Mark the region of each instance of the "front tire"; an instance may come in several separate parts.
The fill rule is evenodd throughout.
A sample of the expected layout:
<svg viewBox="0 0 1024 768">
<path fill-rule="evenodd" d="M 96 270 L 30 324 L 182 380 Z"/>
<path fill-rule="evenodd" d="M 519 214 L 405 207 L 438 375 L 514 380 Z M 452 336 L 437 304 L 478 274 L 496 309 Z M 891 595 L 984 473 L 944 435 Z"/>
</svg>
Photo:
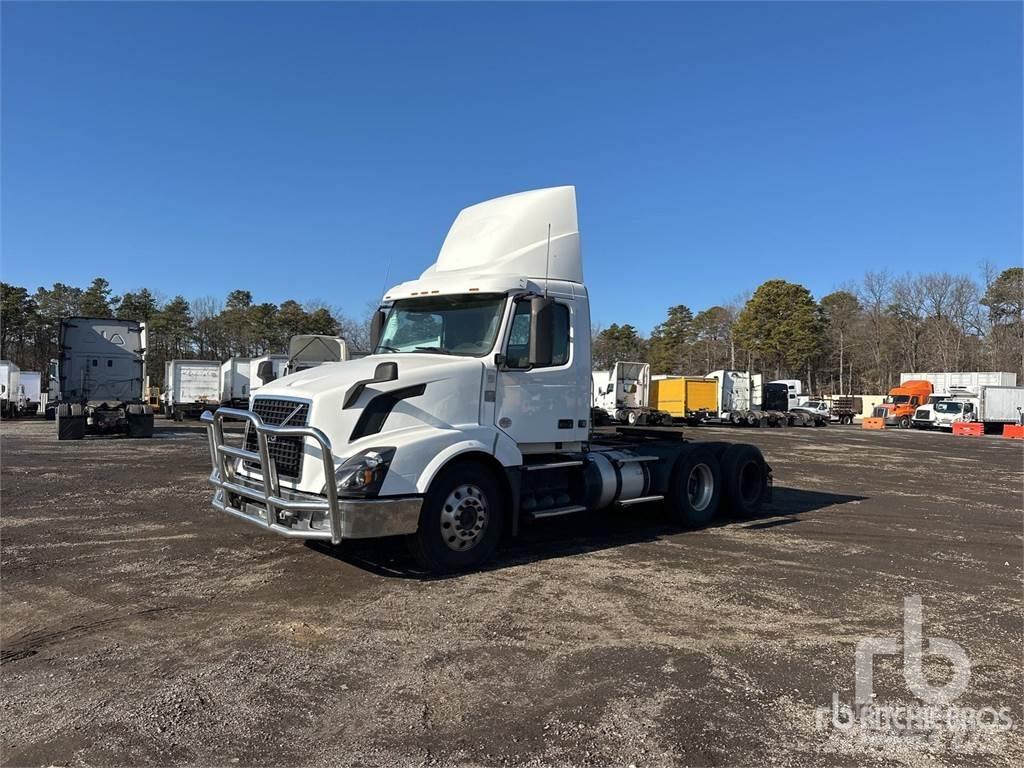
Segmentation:
<svg viewBox="0 0 1024 768">
<path fill-rule="evenodd" d="M 678 457 L 669 482 L 669 491 L 667 499 L 669 512 L 675 522 L 686 528 L 697 528 L 707 525 L 718 514 L 721 491 L 721 476 L 719 463 L 713 450 L 703 445 L 695 445 Z"/>
<path fill-rule="evenodd" d="M 410 550 L 420 565 L 430 572 L 447 573 L 471 569 L 479 566 L 492 556 L 500 539 L 505 517 L 505 503 L 494 475 L 483 465 L 470 461 L 458 461 L 444 468 L 431 484 L 422 506 L 417 532 L 409 537 Z"/>
<path fill-rule="evenodd" d="M 899 419 L 898 425 L 900 429 L 909 429 L 911 425 L 911 420 L 909 416 L 904 416 Z"/>
</svg>

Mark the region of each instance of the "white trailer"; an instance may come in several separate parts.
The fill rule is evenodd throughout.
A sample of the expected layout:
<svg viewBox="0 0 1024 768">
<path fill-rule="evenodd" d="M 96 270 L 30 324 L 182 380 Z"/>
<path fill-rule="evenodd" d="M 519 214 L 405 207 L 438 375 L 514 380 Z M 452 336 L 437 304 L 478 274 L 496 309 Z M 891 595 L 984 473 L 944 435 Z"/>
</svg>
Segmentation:
<svg viewBox="0 0 1024 768">
<path fill-rule="evenodd" d="M 659 424 L 671 424 L 671 416 L 661 411 L 653 410 L 649 407 L 651 382 L 650 365 L 645 363 L 620 361 L 615 363 L 611 371 L 592 371 L 593 394 L 592 417 L 596 424 L 616 423 L 632 425 Z"/>
<path fill-rule="evenodd" d="M 78 440 L 89 434 L 120 434 L 130 437 L 151 437 L 153 432 L 153 409 L 144 399 L 146 326 L 134 321 L 102 318 L 73 317 L 61 321 L 58 341 L 59 353 L 57 364 L 60 400 L 55 409 L 59 440 Z"/>
<path fill-rule="evenodd" d="M 18 415 L 21 409 L 21 373 L 19 367 L 12 361 L 0 360 L 0 418 L 12 418 Z"/>
<path fill-rule="evenodd" d="M 221 363 L 214 360 L 178 360 L 166 361 L 163 400 L 165 418 L 182 421 L 187 417 L 198 417 L 206 408 L 219 406 L 221 395 Z"/>
<path fill-rule="evenodd" d="M 202 416 L 209 430 L 214 508 L 284 537 L 332 541 L 404 535 L 415 557 L 429 571 L 451 571 L 476 567 L 491 556 L 503 534 L 517 535 L 521 520 L 580 514 L 615 506 L 627 514 L 637 505 L 662 502 L 679 526 L 704 526 L 723 509 L 740 516 L 755 514 L 770 495 L 771 472 L 757 447 L 741 444 L 688 442 L 673 428 L 619 427 L 616 435 L 592 433 L 589 422 L 592 386 L 589 300 L 582 269 L 574 187 L 559 187 L 497 198 L 463 210 L 452 225 L 436 261 L 419 278 L 388 289 L 371 325 L 372 355 L 298 373 L 263 385 L 253 396 L 249 410 L 222 408 Z M 230 419 L 247 423 L 244 436 L 230 442 L 222 424 Z"/>
<path fill-rule="evenodd" d="M 280 354 L 272 354 L 255 358 L 250 361 L 249 384 L 250 394 L 263 386 L 285 375 L 285 370 L 289 356 Z"/>
<path fill-rule="evenodd" d="M 221 364 L 220 382 L 221 386 L 220 399 L 222 404 L 229 405 L 233 407 L 243 406 L 248 403 L 249 394 L 251 358 L 246 357 L 233 357 Z"/>
<path fill-rule="evenodd" d="M 20 386 L 22 402 L 21 411 L 25 414 L 36 415 L 41 406 L 45 406 L 44 395 L 42 388 L 42 375 L 38 372 L 22 371 L 20 376 L 21 382 Z"/>
<path fill-rule="evenodd" d="M 345 338 L 323 335 L 305 334 L 293 336 L 290 340 L 288 358 L 284 368 L 283 375 L 289 375 L 296 372 L 328 363 L 345 361 L 349 359 L 347 344 Z"/>
<path fill-rule="evenodd" d="M 920 373 L 908 372 L 900 374 L 900 385 L 912 380 L 925 380 L 930 382 L 936 395 L 949 396 L 956 391 L 967 391 L 978 393 L 983 386 L 1007 386 L 1012 387 L 1017 385 L 1017 374 L 1012 372 L 924 372 Z"/>
</svg>

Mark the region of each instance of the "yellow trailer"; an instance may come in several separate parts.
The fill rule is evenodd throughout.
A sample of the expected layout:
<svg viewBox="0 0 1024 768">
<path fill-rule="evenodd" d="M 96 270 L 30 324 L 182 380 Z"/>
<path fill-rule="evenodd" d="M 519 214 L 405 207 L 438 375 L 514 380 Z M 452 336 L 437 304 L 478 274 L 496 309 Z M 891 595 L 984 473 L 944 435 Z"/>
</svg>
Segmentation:
<svg viewBox="0 0 1024 768">
<path fill-rule="evenodd" d="M 718 412 L 718 380 L 710 378 L 667 376 L 652 378 L 651 384 L 650 407 L 670 414 L 674 419 L 695 421 Z"/>
</svg>

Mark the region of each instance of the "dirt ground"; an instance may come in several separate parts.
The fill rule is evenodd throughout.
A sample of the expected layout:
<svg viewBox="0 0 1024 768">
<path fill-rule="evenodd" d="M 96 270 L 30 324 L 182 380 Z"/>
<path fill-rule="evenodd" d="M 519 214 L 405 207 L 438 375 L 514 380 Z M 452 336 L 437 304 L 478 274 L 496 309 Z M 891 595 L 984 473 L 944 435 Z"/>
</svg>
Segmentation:
<svg viewBox="0 0 1024 768">
<path fill-rule="evenodd" d="M 775 502 L 762 518 L 682 532 L 669 527 L 659 508 L 637 509 L 533 524 L 484 572 L 439 579 L 419 576 L 396 542 L 324 548 L 281 539 L 210 509 L 206 444 L 198 424 L 159 422 L 154 440 L 95 439 L 58 444 L 52 421 L 2 425 L 2 729 L 3 765 L 763 765 L 1020 765 L 1024 760 L 1022 696 L 1022 475 L 1024 443 L 1009 440 L 836 427 L 780 430 L 691 429 L 693 439 L 739 439 L 757 443 L 774 468 Z M 869 637 L 903 638 L 903 598 L 921 595 L 925 637 L 960 643 L 971 662 L 969 683 L 956 706 L 1008 708 L 1013 728 L 912 736 L 832 726 L 832 701 L 853 703 L 855 643 Z M 899 655 L 876 658 L 873 690 L 882 705 L 913 704 Z M 933 684 L 951 678 L 951 667 L 932 655 L 925 667 Z"/>
</svg>

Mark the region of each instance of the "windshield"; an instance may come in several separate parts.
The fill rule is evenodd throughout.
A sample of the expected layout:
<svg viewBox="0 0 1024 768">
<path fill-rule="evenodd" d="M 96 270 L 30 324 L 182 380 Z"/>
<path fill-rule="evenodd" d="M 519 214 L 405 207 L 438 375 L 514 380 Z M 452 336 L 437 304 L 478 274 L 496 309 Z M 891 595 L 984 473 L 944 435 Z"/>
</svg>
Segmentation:
<svg viewBox="0 0 1024 768">
<path fill-rule="evenodd" d="M 807 408 L 812 409 L 823 409 L 824 407 L 822 401 L 810 400 L 806 405 Z"/>
<path fill-rule="evenodd" d="M 479 357 L 489 353 L 493 347 L 500 323 L 505 300 L 504 294 L 463 295 L 439 296 L 398 300 L 389 309 L 375 353 L 388 352 L 425 352 Z"/>
<path fill-rule="evenodd" d="M 910 399 L 909 395 L 890 395 L 885 398 L 884 402 L 890 404 L 895 404 L 899 405 L 908 403 Z"/>
<path fill-rule="evenodd" d="M 935 404 L 933 409 L 938 413 L 952 414 L 961 413 L 964 403 L 947 401 L 943 401 Z"/>
</svg>

